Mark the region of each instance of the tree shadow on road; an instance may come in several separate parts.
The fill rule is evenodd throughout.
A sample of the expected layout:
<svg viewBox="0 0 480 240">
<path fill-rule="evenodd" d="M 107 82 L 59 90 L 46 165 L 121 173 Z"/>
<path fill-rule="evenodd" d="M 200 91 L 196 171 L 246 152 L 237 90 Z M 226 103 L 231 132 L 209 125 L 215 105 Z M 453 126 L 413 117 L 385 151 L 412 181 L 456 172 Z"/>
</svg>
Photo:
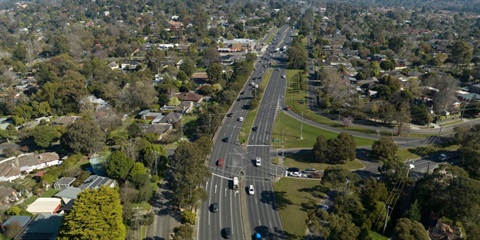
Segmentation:
<svg viewBox="0 0 480 240">
<path fill-rule="evenodd" d="M 142 240 L 167 240 L 165 238 L 156 236 L 154 237 L 147 237 Z"/>
</svg>

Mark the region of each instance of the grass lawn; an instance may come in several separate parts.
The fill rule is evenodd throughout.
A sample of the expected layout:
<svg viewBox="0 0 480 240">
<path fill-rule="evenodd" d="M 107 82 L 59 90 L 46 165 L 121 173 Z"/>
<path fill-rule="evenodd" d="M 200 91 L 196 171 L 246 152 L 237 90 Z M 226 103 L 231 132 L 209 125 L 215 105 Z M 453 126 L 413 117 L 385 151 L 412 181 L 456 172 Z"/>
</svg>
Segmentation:
<svg viewBox="0 0 480 240">
<path fill-rule="evenodd" d="M 311 180 L 287 178 L 283 178 L 274 184 L 274 187 L 276 199 L 276 203 L 279 209 L 279 213 L 283 228 L 288 234 L 288 239 L 304 239 L 304 237 L 306 226 L 307 213 L 304 208 L 304 205 L 311 201 L 318 201 L 319 197 L 314 197 L 311 193 L 314 189 L 320 185 L 319 180 Z"/>
<path fill-rule="evenodd" d="M 184 125 L 190 123 L 188 122 L 195 121 L 197 118 L 198 117 L 192 114 L 184 114 L 182 117 L 182 121 Z"/>
<path fill-rule="evenodd" d="M 459 146 L 460 145 L 454 145 L 443 147 L 437 147 L 434 145 L 427 145 L 425 146 L 421 146 L 414 148 L 410 148 L 398 149 L 397 155 L 398 155 L 400 159 L 405 161 L 406 160 L 419 158 L 427 156 L 432 156 L 432 158 L 434 158 L 442 153 L 444 153 L 451 156 L 456 154 L 454 152 L 458 150 Z"/>
<path fill-rule="evenodd" d="M 313 158 L 311 151 L 307 150 L 303 150 L 295 154 L 286 154 L 284 161 L 284 166 L 289 167 L 296 167 L 300 169 L 313 168 L 319 170 L 323 170 L 330 166 L 340 166 L 350 170 L 363 168 L 364 166 L 359 160 L 355 160 L 345 164 L 331 165 L 333 164 L 318 163 L 310 162 Z"/>
<path fill-rule="evenodd" d="M 355 131 L 375 135 L 379 134 L 374 129 L 364 128 L 360 126 L 346 126 L 335 121 L 329 118 L 323 116 L 309 109 L 307 102 L 308 98 L 307 89 L 300 90 L 297 82 L 293 81 L 300 70 L 287 70 L 287 77 L 288 85 L 285 98 L 285 102 L 292 110 L 298 114 L 302 114 L 303 112 L 304 117 L 315 122 L 326 125 L 339 128 L 339 129 L 346 130 Z M 391 131 L 380 131 L 381 134 L 385 136 L 389 136 L 393 133 Z M 428 137 L 428 135 L 416 134 L 408 137 Z M 392 129 L 394 134 L 396 131 L 396 129 Z"/>
<path fill-rule="evenodd" d="M 240 133 L 239 140 L 242 144 L 243 143 L 249 139 L 250 139 L 249 135 L 250 135 L 258 109 L 256 109 L 252 111 L 248 111 L 243 123 L 242 133 Z M 273 69 L 271 67 L 270 70 L 269 68 L 260 82 L 259 87 L 259 88 L 264 89 L 265 89 L 268 84 L 270 80 Z M 242 135 L 243 132 L 243 137 Z"/>
<path fill-rule="evenodd" d="M 369 237 L 370 237 L 374 240 L 387 240 L 390 238 L 381 235 L 381 234 L 378 233 L 373 231 L 370 231 L 369 233 Z"/>
<path fill-rule="evenodd" d="M 333 132 L 327 131 L 321 129 L 307 124 L 303 124 L 302 135 L 303 139 L 300 139 L 300 130 L 301 122 L 289 116 L 282 112 L 280 112 L 275 120 L 272 138 L 281 141 L 272 143 L 274 147 L 281 148 L 282 132 L 283 131 L 284 148 L 309 148 L 313 147 L 317 137 L 322 134 L 327 139 L 336 137 L 338 134 Z M 371 146 L 374 141 L 370 139 L 367 139 L 354 137 L 357 146 Z"/>
<path fill-rule="evenodd" d="M 44 192 L 41 196 L 42 197 L 52 197 L 61 190 L 52 188 Z"/>
<path fill-rule="evenodd" d="M 149 203 L 145 202 L 140 202 L 142 203 L 136 203 L 132 204 L 132 208 L 135 209 L 137 206 L 140 210 L 141 209 L 145 211 L 150 211 L 152 207 Z"/>
</svg>

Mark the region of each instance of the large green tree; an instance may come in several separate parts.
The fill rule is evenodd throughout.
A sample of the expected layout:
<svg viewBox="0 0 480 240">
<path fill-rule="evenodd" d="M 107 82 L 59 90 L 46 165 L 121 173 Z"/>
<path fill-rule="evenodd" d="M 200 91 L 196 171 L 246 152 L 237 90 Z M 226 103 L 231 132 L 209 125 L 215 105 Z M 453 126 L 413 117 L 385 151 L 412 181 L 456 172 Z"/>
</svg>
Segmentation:
<svg viewBox="0 0 480 240">
<path fill-rule="evenodd" d="M 109 157 L 106 164 L 106 172 L 108 176 L 114 179 L 118 179 L 123 180 L 127 177 L 134 165 L 134 164 L 133 160 L 126 155 L 123 151 L 114 151 Z"/>
<path fill-rule="evenodd" d="M 370 155 L 374 160 L 379 161 L 385 162 L 386 161 L 390 161 L 395 159 L 397 153 L 398 147 L 391 137 L 382 137 L 378 140 L 373 143 Z"/>
<path fill-rule="evenodd" d="M 394 229 L 393 238 L 391 239 L 400 240 L 428 240 L 430 239 L 427 233 L 427 232 L 421 223 L 413 221 L 407 218 L 402 218 L 398 220 L 396 225 Z"/>
<path fill-rule="evenodd" d="M 65 216 L 62 226 L 59 233 L 58 239 L 62 240 L 79 239 L 119 240 L 124 240 L 126 236 L 126 229 L 122 221 L 122 208 L 119 193 L 114 189 L 107 187 L 102 187 L 98 189 L 87 189 L 80 193 L 75 201 L 71 212 Z"/>
<path fill-rule="evenodd" d="M 90 154 L 98 150 L 103 146 L 105 142 L 105 138 L 104 134 L 95 123 L 89 120 L 81 119 L 77 119 L 74 123 L 67 127 L 66 132 L 62 135 L 61 139 L 61 143 L 67 146 L 75 152 L 85 154 Z"/>
<path fill-rule="evenodd" d="M 54 126 L 46 125 L 40 125 L 35 128 L 32 133 L 32 136 L 34 140 L 35 144 L 36 144 L 41 147 L 44 148 L 50 147 L 53 142 L 57 140 L 61 135 L 61 134 Z"/>
</svg>

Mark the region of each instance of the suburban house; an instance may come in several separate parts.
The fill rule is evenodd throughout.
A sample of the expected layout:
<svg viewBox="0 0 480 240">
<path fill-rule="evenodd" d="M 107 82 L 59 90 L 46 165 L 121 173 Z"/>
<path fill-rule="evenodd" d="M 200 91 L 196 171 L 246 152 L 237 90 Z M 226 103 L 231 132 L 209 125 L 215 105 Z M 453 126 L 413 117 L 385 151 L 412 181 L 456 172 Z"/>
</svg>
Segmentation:
<svg viewBox="0 0 480 240">
<path fill-rule="evenodd" d="M 158 122 L 158 124 L 167 125 L 167 124 L 171 124 L 172 125 L 177 123 L 181 121 L 182 117 L 182 114 L 177 112 L 170 112 Z"/>
<path fill-rule="evenodd" d="M 119 67 L 117 63 L 115 62 L 111 62 L 106 66 L 110 67 L 111 70 L 115 70 L 120 68 Z"/>
<path fill-rule="evenodd" d="M 19 200 L 18 195 L 19 197 L 19 195 L 15 189 L 8 187 L 0 186 L 0 201 L 1 199 L 0 206 L 1 206 L 4 204 L 13 203 Z"/>
<path fill-rule="evenodd" d="M 197 72 L 193 73 L 191 77 L 192 81 L 196 82 L 197 83 L 204 83 L 208 81 L 208 74 L 205 72 Z"/>
<path fill-rule="evenodd" d="M 78 118 L 81 118 L 78 116 L 62 116 L 52 121 L 52 126 L 64 126 L 66 127 L 70 125 L 75 122 Z"/>
<path fill-rule="evenodd" d="M 10 216 L 6 221 L 2 223 L 1 227 L 4 233 L 5 232 L 6 232 L 8 228 L 8 226 L 14 222 L 18 222 L 22 228 L 26 226 L 31 219 L 31 217 L 29 216 Z"/>
<path fill-rule="evenodd" d="M 187 92 L 185 93 L 176 93 L 175 96 L 181 101 L 191 101 L 195 103 L 201 103 L 203 100 L 203 96 L 195 93 L 193 92 Z"/>
<path fill-rule="evenodd" d="M 62 224 L 63 216 L 56 214 L 39 214 L 32 220 L 22 230 L 13 240 L 36 240 L 40 239 L 45 240 L 52 240 L 56 239 L 59 231 Z"/>
<path fill-rule="evenodd" d="M 78 187 L 82 190 L 89 188 L 87 189 L 94 189 L 98 188 L 102 186 L 108 186 L 112 188 L 118 185 L 116 181 L 107 177 L 104 177 L 95 175 L 91 175 Z"/>
<path fill-rule="evenodd" d="M 61 199 L 55 198 L 38 198 L 38 199 L 28 206 L 26 210 L 31 213 L 34 214 L 39 214 L 43 213 L 50 214 L 57 214 L 61 207 Z"/>
<path fill-rule="evenodd" d="M 169 133 L 172 129 L 172 125 L 150 124 L 142 124 L 144 125 L 140 125 L 140 128 L 144 134 L 155 134 L 159 136 L 158 138 L 159 140 L 161 139 Z"/>
<path fill-rule="evenodd" d="M 141 63 L 138 61 L 127 61 L 121 64 L 121 69 L 124 70 L 129 70 L 134 71 L 132 70 L 137 70 L 137 68 L 141 67 Z"/>
<path fill-rule="evenodd" d="M 142 120 L 150 120 L 153 122 L 151 123 L 156 123 L 160 121 L 163 117 L 163 114 L 159 112 L 152 112 L 149 110 L 146 110 L 139 112 L 138 115 Z"/>
<path fill-rule="evenodd" d="M 182 101 L 179 105 L 174 108 L 173 111 L 180 113 L 189 113 L 193 111 L 194 105 L 192 101 Z"/>
<path fill-rule="evenodd" d="M 76 199 L 78 195 L 82 190 L 83 189 L 72 187 L 68 187 L 55 194 L 54 197 L 59 198 L 62 200 L 63 204 L 62 210 L 67 211 L 67 212 L 72 210 L 74 200 Z"/>
<path fill-rule="evenodd" d="M 57 153 L 53 152 L 49 152 L 38 154 L 32 153 L 22 154 L 17 157 L 13 157 L 5 159 L 0 162 L 0 181 L 11 181 L 16 179 L 22 177 L 22 173 L 28 173 L 34 170 L 41 169 L 48 167 L 57 165 L 61 162 Z"/>
<path fill-rule="evenodd" d="M 58 181 L 54 183 L 54 188 L 57 189 L 64 189 L 70 187 L 73 182 L 74 182 L 76 178 L 72 177 L 63 177 L 58 180 Z"/>
</svg>

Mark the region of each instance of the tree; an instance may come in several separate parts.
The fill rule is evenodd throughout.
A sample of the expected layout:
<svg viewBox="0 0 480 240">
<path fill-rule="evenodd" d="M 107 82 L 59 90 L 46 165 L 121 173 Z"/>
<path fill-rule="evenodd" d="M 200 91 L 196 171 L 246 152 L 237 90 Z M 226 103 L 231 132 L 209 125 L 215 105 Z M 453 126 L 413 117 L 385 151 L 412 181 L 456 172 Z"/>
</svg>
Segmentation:
<svg viewBox="0 0 480 240">
<path fill-rule="evenodd" d="M 54 126 L 46 125 L 40 125 L 35 128 L 32 133 L 32 136 L 34 140 L 35 144 L 36 144 L 41 147 L 44 148 L 50 147 L 52 143 L 58 139 L 61 135 L 61 134 Z"/>
<path fill-rule="evenodd" d="M 129 176 L 133 178 L 134 177 L 138 175 L 147 175 L 148 169 L 144 166 L 142 162 L 135 162 L 133 166 L 130 171 Z"/>
<path fill-rule="evenodd" d="M 141 150 L 142 159 L 145 166 L 155 172 L 156 174 L 158 169 L 163 169 L 166 167 L 167 163 L 167 159 L 168 155 L 166 150 L 160 145 L 156 144 L 151 144 Z"/>
<path fill-rule="evenodd" d="M 74 123 L 69 126 L 64 133 L 61 138 L 61 143 L 67 146 L 75 152 L 85 154 L 90 154 L 104 145 L 105 139 L 104 133 L 102 132 L 96 124 L 88 120 L 81 119 L 77 119 Z"/>
<path fill-rule="evenodd" d="M 406 214 L 405 214 L 407 218 L 413 221 L 418 222 L 421 220 L 421 209 L 418 200 L 415 200 L 411 205 L 409 209 L 407 210 Z"/>
<path fill-rule="evenodd" d="M 410 127 L 409 122 L 410 124 L 411 119 L 410 108 L 409 104 L 405 102 L 403 102 L 400 106 L 400 107 L 399 111 L 396 112 L 395 117 L 395 118 L 397 125 L 398 130 L 397 131 L 397 135 L 400 136 L 404 131 L 409 129 Z"/>
<path fill-rule="evenodd" d="M 470 44 L 463 40 L 459 40 L 455 42 L 454 43 L 451 49 L 451 55 L 450 57 L 452 61 L 453 62 L 458 65 L 462 64 L 466 64 L 470 62 L 472 58 L 472 50 Z"/>
<path fill-rule="evenodd" d="M 398 148 L 397 144 L 394 142 L 392 138 L 388 137 L 381 137 L 381 138 L 373 143 L 371 153 L 370 151 L 370 156 L 375 160 L 384 162 L 393 160 L 396 156 Z"/>
<path fill-rule="evenodd" d="M 392 61 L 388 60 L 387 60 L 380 62 L 380 68 L 381 68 L 386 71 L 395 69 L 395 65 Z"/>
<path fill-rule="evenodd" d="M 184 71 L 187 76 L 190 77 L 196 72 L 196 68 L 195 64 L 189 57 L 185 58 L 183 62 L 180 66 L 180 70 Z"/>
<path fill-rule="evenodd" d="M 122 221 L 122 208 L 119 194 L 115 189 L 104 186 L 98 189 L 86 189 L 80 193 L 78 195 L 73 205 L 72 211 L 64 218 L 59 234 L 58 239 L 62 240 L 75 239 L 102 239 L 123 240 L 126 236 L 126 229 Z"/>
<path fill-rule="evenodd" d="M 222 78 L 222 74 L 223 68 L 221 64 L 219 63 L 213 63 L 209 65 L 207 69 L 208 80 L 214 83 L 218 83 Z"/>
<path fill-rule="evenodd" d="M 220 57 L 216 47 L 212 46 L 205 50 L 203 57 L 203 60 L 206 66 L 208 66 L 213 63 L 217 63 L 220 62 Z"/>
<path fill-rule="evenodd" d="M 193 229 L 191 225 L 187 223 L 174 228 L 174 230 L 173 230 L 175 235 L 173 236 L 173 240 L 191 240 L 192 238 L 193 233 Z"/>
<path fill-rule="evenodd" d="M 348 134 L 344 133 L 340 133 L 336 138 L 330 139 L 327 140 L 327 157 L 329 162 L 334 164 L 343 163 L 355 160 L 356 155 L 355 152 L 356 148 L 356 144 L 352 136 Z"/>
<path fill-rule="evenodd" d="M 176 97 L 171 97 L 169 101 L 168 102 L 168 106 L 177 106 L 181 103 L 179 99 Z"/>
<path fill-rule="evenodd" d="M 11 216 L 20 215 L 22 210 L 21 208 L 15 205 L 13 206 L 11 206 L 6 212 L 6 214 Z"/>
<path fill-rule="evenodd" d="M 322 136 L 324 135 L 321 135 L 316 138 L 316 142 L 313 147 L 312 151 L 314 158 L 316 162 L 324 162 L 328 161 L 327 154 L 327 140 Z"/>
<path fill-rule="evenodd" d="M 402 218 L 397 221 L 397 222 L 396 226 L 395 226 L 392 239 L 397 240 L 428 240 L 430 239 L 427 233 L 427 232 L 421 223 L 414 221 L 409 220 L 411 219 L 406 218 Z"/>
<path fill-rule="evenodd" d="M 340 215 L 333 213 L 329 213 L 320 209 L 315 210 L 317 211 L 311 211 L 308 216 L 307 223 L 310 231 L 317 236 L 321 236 L 323 239 L 348 240 L 352 239 L 356 239 L 360 233 L 360 228 L 356 226 L 352 221 L 352 217 L 348 214 Z"/>
<path fill-rule="evenodd" d="M 114 179 L 118 179 L 123 180 L 127 177 L 133 167 L 134 163 L 132 159 L 128 157 L 127 156 L 124 152 L 120 151 L 114 151 L 110 157 L 108 157 L 106 167 L 105 165 L 106 171 L 108 176 Z"/>
<path fill-rule="evenodd" d="M 22 226 L 20 222 L 19 221 L 15 221 L 11 223 L 7 226 L 6 236 L 10 239 L 13 239 L 19 234 L 22 229 Z"/>
</svg>

